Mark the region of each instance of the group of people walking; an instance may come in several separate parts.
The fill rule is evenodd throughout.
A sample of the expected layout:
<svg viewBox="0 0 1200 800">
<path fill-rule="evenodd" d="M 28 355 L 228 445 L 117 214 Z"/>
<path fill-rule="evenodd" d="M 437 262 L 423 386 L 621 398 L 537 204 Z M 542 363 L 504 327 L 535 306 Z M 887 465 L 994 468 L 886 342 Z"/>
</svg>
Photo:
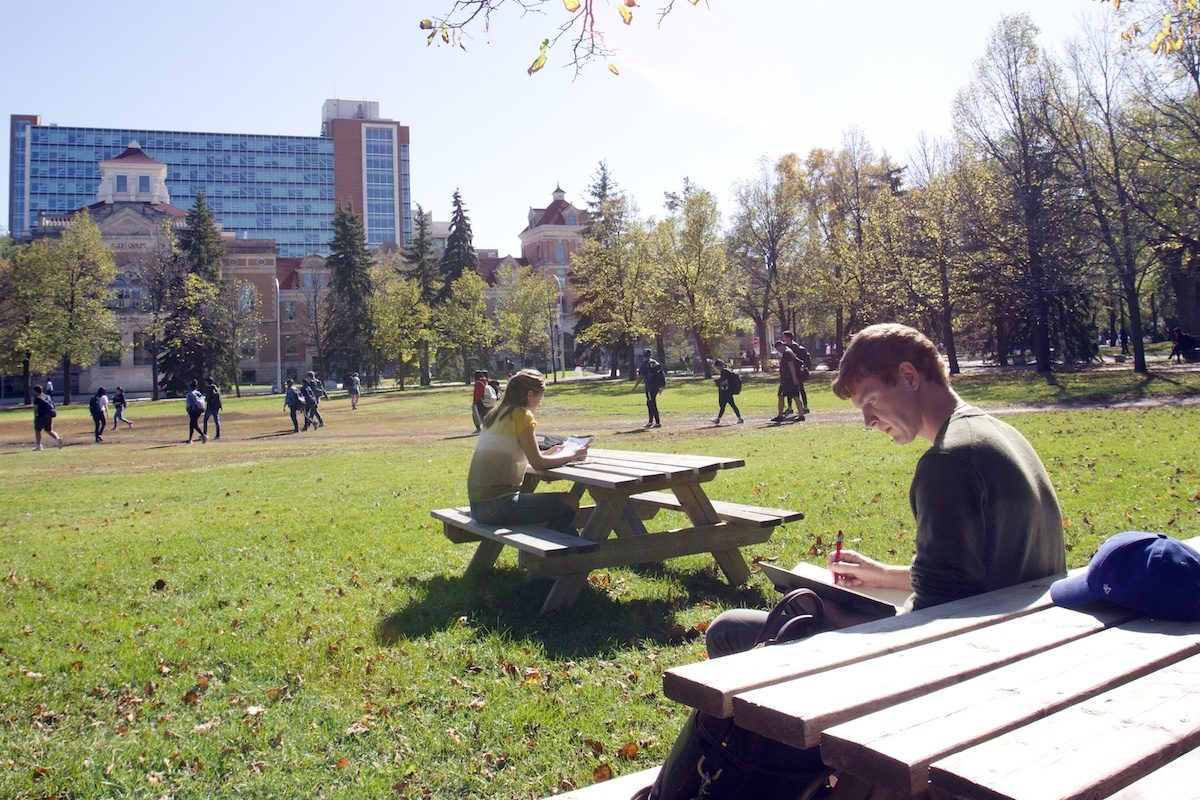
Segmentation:
<svg viewBox="0 0 1200 800">
<path fill-rule="evenodd" d="M 290 378 L 286 380 L 285 389 L 284 405 L 289 414 L 295 432 L 307 431 L 311 428 L 323 427 L 325 423 L 319 409 L 320 399 L 329 399 L 323 383 L 318 379 L 314 371 L 308 371 L 299 386 Z M 359 396 L 358 374 L 352 372 L 350 397 L 353 409 L 357 408 Z M 298 412 L 302 412 L 304 421 L 303 429 L 299 423 Z"/>
<path fill-rule="evenodd" d="M 808 350 L 796 340 L 792 331 L 784 331 L 774 346 L 779 355 L 778 413 L 769 420 L 775 424 L 790 420 L 803 421 L 809 411 L 805 382 L 809 379 L 812 363 Z M 658 428 L 662 426 L 657 400 L 666 385 L 666 374 L 660 363 L 652 357 L 651 349 L 645 349 L 633 388 L 635 392 L 641 385 L 644 389 L 649 418 L 643 428 Z M 714 382 L 718 391 L 718 415 L 710 420 L 715 427 L 720 425 L 727 409 L 732 410 L 738 425 L 745 422 L 734 397 L 742 390 L 741 378 L 723 359 L 713 359 L 713 366 L 720 371 Z"/>
</svg>

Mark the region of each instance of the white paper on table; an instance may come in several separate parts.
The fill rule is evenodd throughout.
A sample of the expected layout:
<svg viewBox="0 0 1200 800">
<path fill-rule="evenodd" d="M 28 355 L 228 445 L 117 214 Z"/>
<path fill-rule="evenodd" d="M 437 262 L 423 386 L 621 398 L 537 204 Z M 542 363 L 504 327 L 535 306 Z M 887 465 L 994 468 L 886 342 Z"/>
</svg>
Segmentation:
<svg viewBox="0 0 1200 800">
<path fill-rule="evenodd" d="M 590 445 L 593 438 L 592 436 L 585 436 L 579 437 L 573 436 L 564 440 L 560 449 L 555 455 L 574 455 Z"/>
</svg>

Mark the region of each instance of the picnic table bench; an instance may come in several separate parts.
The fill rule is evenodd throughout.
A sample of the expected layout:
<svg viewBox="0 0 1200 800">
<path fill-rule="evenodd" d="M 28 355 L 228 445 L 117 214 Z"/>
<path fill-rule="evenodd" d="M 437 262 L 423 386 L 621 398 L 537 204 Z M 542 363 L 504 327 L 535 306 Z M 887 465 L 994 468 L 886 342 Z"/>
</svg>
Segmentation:
<svg viewBox="0 0 1200 800">
<path fill-rule="evenodd" d="M 451 541 L 478 545 L 466 571 L 474 575 L 492 568 L 506 545 L 518 550 L 518 564 L 532 576 L 554 578 L 553 585 L 541 609 L 543 613 L 573 604 L 593 569 L 657 562 L 679 556 L 710 552 L 732 585 L 740 584 L 750 576 L 749 568 L 738 548 L 767 541 L 778 525 L 804 518 L 801 512 L 710 500 L 703 487 L 721 471 L 744 466 L 743 459 L 598 449 L 590 449 L 586 461 L 528 473 L 523 491 L 532 491 L 541 481 L 571 481 L 570 494 L 581 500 L 586 491 L 595 503 L 581 506 L 576 519 L 580 535 L 565 534 L 537 525 L 488 525 L 472 519 L 469 507 L 434 509 L 430 514 L 443 523 L 444 533 Z M 664 509 L 684 513 L 690 525 L 651 533 L 644 524 Z"/>
<path fill-rule="evenodd" d="M 673 668 L 663 675 L 666 696 L 713 715 L 735 718 L 735 725 L 799 748 L 819 747 L 824 763 L 841 772 L 843 783 L 832 797 L 962 800 L 1108 798 L 1127 800 L 1200 798 L 1200 623 L 1154 620 L 1106 603 L 1077 611 L 1058 607 L 1049 600 L 1049 578 L 785 644 Z M 607 798 L 596 785 L 597 795 L 567 795 L 588 800 Z M 1200 550 L 1200 538 L 1187 542 Z"/>
</svg>

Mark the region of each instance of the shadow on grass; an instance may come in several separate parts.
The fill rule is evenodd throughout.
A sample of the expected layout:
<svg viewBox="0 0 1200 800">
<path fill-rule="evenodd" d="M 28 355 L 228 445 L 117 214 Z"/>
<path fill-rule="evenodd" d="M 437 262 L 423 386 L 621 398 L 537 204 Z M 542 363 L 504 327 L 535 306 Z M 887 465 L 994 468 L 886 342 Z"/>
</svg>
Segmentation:
<svg viewBox="0 0 1200 800">
<path fill-rule="evenodd" d="M 276 438 L 295 435 L 301 432 L 290 429 L 285 429 L 278 431 L 249 437 L 245 437 L 249 440 L 258 440 Z"/>
<path fill-rule="evenodd" d="M 375 629 L 376 640 L 384 647 L 443 631 L 465 617 L 474 629 L 515 639 L 540 640 L 551 657 L 604 656 L 639 644 L 657 646 L 676 644 L 697 633 L 688 631 L 676 620 L 679 610 L 707 600 L 732 605 L 763 608 L 770 601 L 758 586 L 729 587 L 713 569 L 682 572 L 663 565 L 647 565 L 631 569 L 642 575 L 673 580 L 684 587 L 677 597 L 623 599 L 618 595 L 620 583 L 610 583 L 606 572 L 597 570 L 573 606 L 544 615 L 538 613 L 552 583 L 548 580 L 527 580 L 523 570 L 499 568 L 481 577 L 457 577 L 437 576 L 424 582 L 425 596 L 381 618 Z"/>
</svg>

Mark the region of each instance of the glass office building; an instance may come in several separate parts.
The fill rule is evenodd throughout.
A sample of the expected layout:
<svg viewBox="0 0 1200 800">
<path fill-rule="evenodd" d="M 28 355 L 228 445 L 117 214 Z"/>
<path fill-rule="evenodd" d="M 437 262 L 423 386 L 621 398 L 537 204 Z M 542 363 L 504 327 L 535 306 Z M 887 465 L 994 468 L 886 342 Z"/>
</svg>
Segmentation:
<svg viewBox="0 0 1200 800">
<path fill-rule="evenodd" d="M 347 103 L 327 100 L 321 136 L 287 136 L 74 127 L 41 124 L 36 116 L 14 115 L 11 119 L 10 230 L 15 240 L 29 239 L 41 212 L 60 214 L 94 203 L 100 178 L 99 162 L 117 156 L 135 140 L 147 155 L 167 165 L 167 186 L 173 206 L 189 210 L 201 190 L 222 228 L 243 238 L 276 240 L 281 257 L 328 254 L 335 201 L 349 201 L 364 220 L 372 248 L 388 241 L 406 243 L 411 232 L 408 193 L 408 128 L 389 120 L 379 120 L 377 103 L 355 103 L 340 117 Z"/>
</svg>

